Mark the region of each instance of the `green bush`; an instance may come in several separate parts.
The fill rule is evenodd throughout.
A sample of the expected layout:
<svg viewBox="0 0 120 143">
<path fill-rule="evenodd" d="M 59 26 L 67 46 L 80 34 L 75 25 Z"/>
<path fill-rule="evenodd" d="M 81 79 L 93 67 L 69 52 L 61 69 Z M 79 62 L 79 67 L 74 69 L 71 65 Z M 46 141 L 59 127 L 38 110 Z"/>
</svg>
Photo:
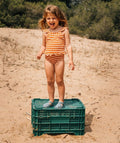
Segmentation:
<svg viewBox="0 0 120 143">
<path fill-rule="evenodd" d="M 5 23 L 4 25 L 0 20 L 0 27 L 5 27 Z"/>
<path fill-rule="evenodd" d="M 42 3 L 38 2 L 38 3 L 25 2 L 26 14 L 26 19 L 25 20 L 24 27 L 29 28 L 37 28 L 38 21 L 41 17 L 42 19 L 43 11 L 45 6 L 44 3 L 40 2 Z"/>
<path fill-rule="evenodd" d="M 70 32 L 73 34 L 77 34 L 81 36 L 86 36 L 93 39 L 107 40 L 110 41 L 120 41 L 120 6 L 118 0 L 113 0 L 111 3 L 98 1 L 94 0 L 93 1 L 89 0 L 90 1 L 85 0 L 81 5 L 78 5 L 74 11 L 74 15 L 69 19 Z"/>
<path fill-rule="evenodd" d="M 9 14 L 13 16 L 19 14 L 20 16 L 25 13 L 25 11 L 24 0 L 16 0 L 18 1 L 14 0 L 10 0 L 10 2 L 8 8 L 8 12 L 11 13 Z"/>
<path fill-rule="evenodd" d="M 113 28 L 114 25 L 112 19 L 108 17 L 104 16 L 99 22 L 94 24 L 90 27 L 88 28 L 90 29 L 86 30 L 86 32 L 89 36 L 89 38 L 96 39 L 106 40 L 110 41 L 114 39 L 113 36 L 113 32 L 114 26 Z"/>
<path fill-rule="evenodd" d="M 120 0 L 114 0 L 110 3 L 109 4 L 109 8 L 110 16 L 112 19 L 113 20 L 115 29 L 119 29 L 119 33 L 120 31 Z"/>
</svg>

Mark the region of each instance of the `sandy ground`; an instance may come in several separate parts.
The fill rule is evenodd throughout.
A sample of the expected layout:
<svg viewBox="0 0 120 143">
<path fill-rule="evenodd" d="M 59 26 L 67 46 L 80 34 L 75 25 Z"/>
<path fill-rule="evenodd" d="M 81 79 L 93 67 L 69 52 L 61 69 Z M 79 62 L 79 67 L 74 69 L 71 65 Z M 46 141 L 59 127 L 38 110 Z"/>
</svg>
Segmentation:
<svg viewBox="0 0 120 143">
<path fill-rule="evenodd" d="M 34 137 L 32 133 L 32 128 L 30 120 L 28 120 L 29 116 L 25 113 L 31 113 L 31 100 L 34 98 L 48 98 L 46 81 L 46 77 L 44 69 L 44 55 L 41 60 L 37 60 L 36 56 L 39 50 L 41 43 L 41 36 L 42 34 L 40 30 L 16 29 L 4 28 L 0 28 L 0 102 L 0 143 L 74 143 L 120 143 L 120 43 L 114 42 L 107 42 L 103 41 L 91 40 L 84 38 L 79 37 L 75 35 L 71 35 L 71 41 L 74 53 L 75 70 L 73 71 L 69 70 L 68 65 L 68 56 L 66 55 L 65 59 L 66 63 L 65 70 L 65 82 L 66 90 L 65 97 L 66 99 L 77 98 L 81 100 L 84 104 L 86 108 L 85 135 L 83 136 L 78 136 L 67 134 L 53 135 L 49 135 L 45 134 L 38 137 Z M 55 98 L 58 98 L 57 86 L 56 87 Z"/>
</svg>

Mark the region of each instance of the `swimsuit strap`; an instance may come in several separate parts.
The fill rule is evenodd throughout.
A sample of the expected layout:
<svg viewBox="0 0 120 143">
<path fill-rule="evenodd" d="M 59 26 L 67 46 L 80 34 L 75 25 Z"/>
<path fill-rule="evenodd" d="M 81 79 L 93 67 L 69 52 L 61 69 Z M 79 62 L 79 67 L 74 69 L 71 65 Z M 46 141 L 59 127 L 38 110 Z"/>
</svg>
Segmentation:
<svg viewBox="0 0 120 143">
<path fill-rule="evenodd" d="M 68 29 L 68 27 L 64 27 L 59 31 L 61 32 L 66 31 L 64 30 Z"/>
<path fill-rule="evenodd" d="M 45 29 L 44 28 L 43 33 L 48 34 L 49 33 L 49 29 Z"/>
</svg>

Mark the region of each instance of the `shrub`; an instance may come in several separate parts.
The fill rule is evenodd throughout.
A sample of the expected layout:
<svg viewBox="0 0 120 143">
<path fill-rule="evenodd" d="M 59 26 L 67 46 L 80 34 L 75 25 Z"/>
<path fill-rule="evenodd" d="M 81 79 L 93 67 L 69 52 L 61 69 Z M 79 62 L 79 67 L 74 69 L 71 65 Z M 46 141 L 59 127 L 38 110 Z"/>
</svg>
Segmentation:
<svg viewBox="0 0 120 143">
<path fill-rule="evenodd" d="M 117 42 L 119 38 L 118 35 L 118 31 L 114 29 L 114 24 L 111 18 L 109 17 L 104 16 L 99 22 L 94 24 L 87 30 L 86 31 L 86 32 L 89 36 L 89 38 L 96 39 L 98 39 L 110 41 L 117 40 Z"/>
</svg>

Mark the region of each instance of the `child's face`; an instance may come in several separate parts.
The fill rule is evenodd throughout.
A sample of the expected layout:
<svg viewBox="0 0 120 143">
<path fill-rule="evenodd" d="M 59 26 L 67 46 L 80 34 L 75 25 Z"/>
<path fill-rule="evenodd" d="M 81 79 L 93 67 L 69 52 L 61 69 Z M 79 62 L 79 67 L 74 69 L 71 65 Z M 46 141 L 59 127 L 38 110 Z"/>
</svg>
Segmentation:
<svg viewBox="0 0 120 143">
<path fill-rule="evenodd" d="M 51 29 L 55 29 L 56 28 L 59 26 L 59 21 L 57 17 L 53 14 L 52 13 L 48 13 L 46 19 L 46 21 L 48 25 Z"/>
</svg>

